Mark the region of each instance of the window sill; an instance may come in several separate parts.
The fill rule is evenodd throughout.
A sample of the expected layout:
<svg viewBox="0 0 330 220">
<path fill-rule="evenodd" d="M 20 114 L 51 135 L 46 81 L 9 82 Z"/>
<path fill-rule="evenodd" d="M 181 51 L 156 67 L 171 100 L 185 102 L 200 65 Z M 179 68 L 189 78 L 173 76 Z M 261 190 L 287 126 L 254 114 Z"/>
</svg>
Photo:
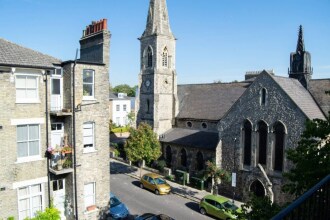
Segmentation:
<svg viewBox="0 0 330 220">
<path fill-rule="evenodd" d="M 29 100 L 31 101 L 23 100 L 16 100 L 16 104 L 39 104 L 42 102 L 39 100 Z"/>
<path fill-rule="evenodd" d="M 99 211 L 99 210 L 95 205 L 95 208 L 91 210 L 85 210 L 84 212 L 85 216 L 87 214 L 91 214 Z"/>
<path fill-rule="evenodd" d="M 17 164 L 26 163 L 38 161 L 46 160 L 46 158 L 43 158 L 39 156 L 35 157 L 28 158 L 30 157 L 24 158 L 17 158 L 17 161 L 14 163 Z"/>
<path fill-rule="evenodd" d="M 98 100 L 94 97 L 86 97 L 84 96 L 82 100 L 83 101 L 96 101 Z"/>
<path fill-rule="evenodd" d="M 98 151 L 99 150 L 93 149 L 83 149 L 83 154 L 94 153 Z"/>
</svg>

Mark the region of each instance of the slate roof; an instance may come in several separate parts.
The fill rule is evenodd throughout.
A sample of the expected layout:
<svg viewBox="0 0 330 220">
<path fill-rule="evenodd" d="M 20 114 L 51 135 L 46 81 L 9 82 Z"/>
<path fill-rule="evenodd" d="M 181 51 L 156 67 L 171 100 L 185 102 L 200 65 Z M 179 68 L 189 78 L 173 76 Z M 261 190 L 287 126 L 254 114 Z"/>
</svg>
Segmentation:
<svg viewBox="0 0 330 220">
<path fill-rule="evenodd" d="M 330 107 L 330 95 L 324 93 L 329 90 L 330 90 L 330 79 L 317 79 L 315 80 L 310 80 L 309 85 L 309 90 L 312 95 L 322 110 L 325 115 L 329 115 Z"/>
<path fill-rule="evenodd" d="M 191 129 L 177 128 L 172 128 L 164 134 L 163 138 L 159 139 L 163 143 L 168 143 L 187 146 L 187 147 L 191 147 L 203 149 L 212 150 L 216 149 L 217 146 L 219 141 L 219 137 L 217 132 L 212 132 L 196 130 Z"/>
<path fill-rule="evenodd" d="M 58 59 L 41 53 L 28 48 L 23 47 L 19 45 L 12 43 L 4 39 L 0 38 L 0 65 L 6 65 L 22 67 L 43 68 L 53 68 L 55 64 L 60 65 L 62 61 Z"/>
<path fill-rule="evenodd" d="M 323 113 L 308 90 L 305 89 L 300 82 L 296 79 L 284 77 L 275 76 L 271 76 L 278 84 L 296 104 L 304 113 L 309 119 L 313 119 L 317 118 L 324 119 L 324 115 Z"/>
<path fill-rule="evenodd" d="M 177 118 L 193 119 L 216 120 L 220 120 L 224 115 L 238 99 L 248 87 L 252 82 L 237 82 L 235 83 L 214 83 L 210 84 L 178 85 L 179 112 Z"/>
</svg>

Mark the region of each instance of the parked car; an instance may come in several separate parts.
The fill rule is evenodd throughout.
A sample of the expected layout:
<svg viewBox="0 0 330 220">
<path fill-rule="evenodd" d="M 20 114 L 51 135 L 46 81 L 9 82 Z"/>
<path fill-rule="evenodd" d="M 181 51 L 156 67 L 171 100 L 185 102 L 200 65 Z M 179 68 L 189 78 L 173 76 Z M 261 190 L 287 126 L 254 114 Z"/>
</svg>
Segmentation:
<svg viewBox="0 0 330 220">
<path fill-rule="evenodd" d="M 170 186 L 160 175 L 153 173 L 150 173 L 143 175 L 140 181 L 140 186 L 142 189 L 145 188 L 150 190 L 154 192 L 158 195 L 161 194 L 167 194 L 171 191 L 171 187 Z"/>
<path fill-rule="evenodd" d="M 146 213 L 142 215 L 136 217 L 135 220 L 176 220 L 164 214 L 160 214 L 158 215 L 151 213 Z"/>
<path fill-rule="evenodd" d="M 228 199 L 224 197 L 220 196 L 212 195 L 206 195 L 200 202 L 199 207 L 200 213 L 204 215 L 206 214 L 211 215 L 220 219 L 224 219 L 226 220 L 231 219 L 235 219 L 238 217 L 235 215 L 235 211 L 240 212 L 241 212 L 241 209 L 240 209 Z"/>
<path fill-rule="evenodd" d="M 129 211 L 126 205 L 119 200 L 114 194 L 110 192 L 110 207 L 108 215 L 112 218 L 110 219 L 122 219 L 126 218 L 129 214 Z"/>
</svg>

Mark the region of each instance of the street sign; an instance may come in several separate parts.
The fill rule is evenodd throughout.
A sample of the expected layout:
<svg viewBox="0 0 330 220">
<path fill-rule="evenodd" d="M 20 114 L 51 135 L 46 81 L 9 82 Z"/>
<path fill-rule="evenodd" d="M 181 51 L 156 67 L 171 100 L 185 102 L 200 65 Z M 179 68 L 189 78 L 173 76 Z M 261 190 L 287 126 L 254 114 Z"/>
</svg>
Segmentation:
<svg viewBox="0 0 330 220">
<path fill-rule="evenodd" d="M 232 173 L 232 187 L 236 187 L 236 173 Z"/>
</svg>

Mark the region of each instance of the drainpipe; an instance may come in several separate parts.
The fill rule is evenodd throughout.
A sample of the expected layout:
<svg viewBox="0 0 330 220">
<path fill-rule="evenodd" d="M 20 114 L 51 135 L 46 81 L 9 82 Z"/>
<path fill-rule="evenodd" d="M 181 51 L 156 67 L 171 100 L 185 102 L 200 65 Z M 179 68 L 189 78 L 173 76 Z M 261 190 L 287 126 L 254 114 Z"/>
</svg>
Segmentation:
<svg viewBox="0 0 330 220">
<path fill-rule="evenodd" d="M 78 212 L 77 193 L 77 189 L 76 166 L 77 168 L 76 159 L 76 139 L 75 116 L 76 109 L 75 102 L 75 68 L 77 59 L 78 49 L 77 49 L 74 63 L 73 68 L 73 77 L 72 75 L 73 92 L 72 96 L 73 96 L 72 106 L 73 110 L 73 128 L 72 126 L 73 132 L 73 145 L 74 155 L 73 153 L 74 159 L 74 164 L 73 162 L 74 168 L 74 186 L 75 204 L 75 219 L 79 219 L 78 216 Z"/>
<path fill-rule="evenodd" d="M 45 108 L 46 126 L 46 150 L 48 150 L 49 140 L 48 131 L 49 133 L 48 126 L 49 126 L 48 123 L 48 82 L 47 73 L 49 71 L 44 71 L 43 69 L 43 74 L 45 85 Z M 48 184 L 48 207 L 52 206 L 51 205 L 50 190 L 50 172 L 49 168 L 50 164 L 49 162 L 49 158 L 47 156 L 47 170 Z"/>
</svg>

